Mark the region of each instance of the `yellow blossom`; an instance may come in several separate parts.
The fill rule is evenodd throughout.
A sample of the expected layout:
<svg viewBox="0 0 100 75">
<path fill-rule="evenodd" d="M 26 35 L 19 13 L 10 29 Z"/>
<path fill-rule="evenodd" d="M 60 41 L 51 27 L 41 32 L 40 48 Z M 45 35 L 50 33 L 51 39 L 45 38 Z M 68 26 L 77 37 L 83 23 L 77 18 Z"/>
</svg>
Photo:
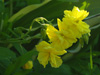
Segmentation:
<svg viewBox="0 0 100 75">
<path fill-rule="evenodd" d="M 74 37 L 78 38 L 82 37 L 83 34 L 90 33 L 89 25 L 82 21 L 82 20 L 88 16 L 89 12 L 88 12 L 84 10 L 79 10 L 78 7 L 74 7 L 72 11 L 66 10 L 64 11 L 65 15 L 65 16 L 62 20 L 61 22 L 60 19 L 57 19 L 59 31 L 65 30 L 66 31 L 70 30 L 71 31 L 74 33 Z"/>
<path fill-rule="evenodd" d="M 32 69 L 33 67 L 33 62 L 32 61 L 28 61 L 23 67 L 25 69 Z"/>
<path fill-rule="evenodd" d="M 38 56 L 37 60 L 38 58 L 39 63 L 43 65 L 44 67 L 45 68 L 48 63 L 49 60 L 51 65 L 51 66 L 55 68 L 57 68 L 61 66 L 62 62 L 61 56 L 60 58 L 58 55 L 62 55 L 66 53 L 66 51 L 65 50 L 59 51 L 55 49 L 55 48 L 51 46 L 52 45 L 44 41 L 43 41 L 41 42 L 37 45 L 36 46 L 37 51 L 39 52 Z"/>
<path fill-rule="evenodd" d="M 72 11 L 66 10 L 64 11 L 65 15 L 65 16 L 62 20 L 62 21 L 59 19 L 57 19 L 58 29 L 60 30 L 58 30 L 51 25 L 48 25 L 47 28 L 46 32 L 49 38 L 52 43 L 51 45 L 57 49 L 58 50 L 62 50 L 70 47 L 74 44 L 73 43 L 77 42 L 77 38 L 83 37 L 82 36 L 83 34 L 90 33 L 89 25 L 82 21 L 82 20 L 88 16 L 89 12 L 88 12 L 84 10 L 79 10 L 78 7 L 74 7 Z"/>
<path fill-rule="evenodd" d="M 90 13 L 84 10 L 79 10 L 79 8 L 75 6 L 74 7 L 72 10 L 73 11 L 67 10 L 64 11 L 65 17 L 67 17 L 68 19 L 68 17 L 73 20 L 76 21 L 82 20 L 86 18 L 89 14 Z"/>
<path fill-rule="evenodd" d="M 74 33 L 70 30 L 64 31 L 66 30 L 62 30 L 60 31 L 59 29 L 59 31 L 51 25 L 50 25 L 46 27 L 48 28 L 47 29 L 46 32 L 49 38 L 52 43 L 51 45 L 57 49 L 58 50 L 63 50 L 70 47 L 71 46 L 73 46 L 71 45 L 77 41 L 77 40 L 74 35 Z M 59 26 L 59 28 L 60 28 L 60 27 Z"/>
</svg>

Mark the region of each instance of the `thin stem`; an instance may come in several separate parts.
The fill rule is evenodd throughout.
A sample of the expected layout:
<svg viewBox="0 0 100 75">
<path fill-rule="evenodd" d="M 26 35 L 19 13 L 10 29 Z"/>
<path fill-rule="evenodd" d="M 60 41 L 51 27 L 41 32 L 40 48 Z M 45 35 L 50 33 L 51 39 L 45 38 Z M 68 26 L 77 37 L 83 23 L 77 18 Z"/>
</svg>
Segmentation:
<svg viewBox="0 0 100 75">
<path fill-rule="evenodd" d="M 3 29 L 4 19 L 4 10 L 1 12 L 1 20 L 0 31 L 4 30 Z M 4 0 L 2 0 L 2 7 L 4 8 Z"/>
<path fill-rule="evenodd" d="M 91 71 L 90 74 L 92 75 L 93 65 L 92 54 L 92 46 L 90 46 L 90 67 Z"/>
<path fill-rule="evenodd" d="M 13 12 L 13 0 L 10 0 L 10 16 L 12 16 Z"/>
<path fill-rule="evenodd" d="M 2 15 L 1 25 L 0 29 L 2 32 L 4 21 L 3 16 L 3 12 L 1 13 Z"/>
<path fill-rule="evenodd" d="M 13 30 L 9 28 L 8 30 L 9 30 L 14 36 L 19 37 Z"/>
</svg>

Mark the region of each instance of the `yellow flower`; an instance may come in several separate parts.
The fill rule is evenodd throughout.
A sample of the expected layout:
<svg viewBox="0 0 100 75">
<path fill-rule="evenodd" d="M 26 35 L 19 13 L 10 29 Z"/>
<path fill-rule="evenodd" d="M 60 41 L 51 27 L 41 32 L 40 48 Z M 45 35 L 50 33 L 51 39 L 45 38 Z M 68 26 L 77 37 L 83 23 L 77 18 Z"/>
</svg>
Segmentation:
<svg viewBox="0 0 100 75">
<path fill-rule="evenodd" d="M 64 11 L 65 17 L 68 17 L 73 20 L 76 21 L 82 20 L 86 18 L 89 14 L 90 13 L 84 10 L 79 10 L 79 8 L 75 6 L 74 7 L 72 11 L 66 10 Z"/>
<path fill-rule="evenodd" d="M 63 19 L 62 23 L 61 21 L 58 21 L 58 26 L 60 26 L 61 27 L 62 25 L 62 29 L 59 30 L 63 30 L 68 31 L 69 30 L 73 32 L 74 33 L 74 37 L 78 38 L 82 37 L 83 34 L 90 33 L 89 25 L 86 23 L 82 21 L 75 22 L 71 20 L 70 20 L 67 18 L 63 18 Z"/>
<path fill-rule="evenodd" d="M 89 13 L 87 11 L 83 10 L 79 10 L 78 7 L 74 7 L 72 11 L 65 10 L 65 12 L 64 10 L 65 16 L 62 20 L 62 21 L 59 19 L 57 19 L 58 29 L 60 30 L 58 30 L 51 25 L 48 25 L 47 28 L 46 32 L 49 38 L 52 43 L 51 45 L 57 49 L 58 50 L 63 50 L 68 48 L 72 46 L 73 44 L 73 43 L 77 42 L 77 38 L 83 37 L 82 36 L 83 34 L 90 33 L 89 25 L 82 21 L 85 17 L 87 17 Z"/>
<path fill-rule="evenodd" d="M 48 43 L 44 41 L 41 42 L 37 45 L 36 46 L 37 51 L 39 52 L 38 56 L 37 60 L 38 58 L 39 63 L 43 65 L 44 67 L 45 68 L 48 63 L 49 60 L 51 65 L 51 66 L 55 68 L 57 68 L 61 66 L 62 62 L 62 59 L 57 55 L 62 55 L 66 53 L 66 51 L 65 50 L 59 51 L 57 50 Z"/>
<path fill-rule="evenodd" d="M 70 29 L 66 31 L 64 30 L 59 30 L 59 31 L 51 25 L 50 25 L 46 27 L 48 28 L 47 29 L 46 32 L 51 42 L 53 42 L 50 44 L 58 50 L 63 50 L 70 47 L 71 46 L 73 46 L 71 45 L 77 41 L 77 40 L 74 35 L 74 34 Z M 59 29 L 61 28 L 60 26 Z"/>
<path fill-rule="evenodd" d="M 57 19 L 59 31 L 63 31 L 61 30 L 68 31 L 69 30 L 73 32 L 74 33 L 74 37 L 78 38 L 82 37 L 83 34 L 90 33 L 89 25 L 82 21 L 83 19 L 87 17 L 89 13 L 87 11 L 83 10 L 79 10 L 78 7 L 74 7 L 72 11 L 65 10 L 65 12 L 64 10 L 65 16 L 62 20 L 62 21 L 61 23 L 60 19 Z"/>
<path fill-rule="evenodd" d="M 32 69 L 33 67 L 33 62 L 32 61 L 28 61 L 23 67 L 25 69 Z"/>
</svg>

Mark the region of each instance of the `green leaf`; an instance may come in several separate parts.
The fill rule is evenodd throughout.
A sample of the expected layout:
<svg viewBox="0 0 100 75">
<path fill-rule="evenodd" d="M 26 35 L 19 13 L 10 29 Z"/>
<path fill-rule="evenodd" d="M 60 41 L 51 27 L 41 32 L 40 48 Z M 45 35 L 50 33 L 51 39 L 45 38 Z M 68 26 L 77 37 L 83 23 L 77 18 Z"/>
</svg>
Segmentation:
<svg viewBox="0 0 100 75">
<path fill-rule="evenodd" d="M 28 73 L 32 71 L 32 69 L 30 70 L 23 70 L 14 74 L 15 75 L 28 75 Z"/>
<path fill-rule="evenodd" d="M 71 70 L 70 66 L 66 64 L 62 64 L 59 68 L 52 68 L 50 64 L 47 65 L 46 68 L 42 68 L 44 67 L 39 63 L 37 62 L 39 61 L 35 61 L 34 63 L 34 67 L 35 71 L 32 72 L 31 75 L 71 75 Z"/>
<path fill-rule="evenodd" d="M 16 57 L 15 53 L 10 50 L 10 49 L 2 47 L 0 47 L 0 60 L 3 59 L 11 59 Z"/>
<path fill-rule="evenodd" d="M 12 22 L 21 18 L 25 15 L 34 10 L 44 5 L 49 2 L 51 1 L 49 0 L 45 0 L 44 2 L 40 4 L 36 4 L 30 5 L 24 8 L 14 15 L 9 19 L 9 22 Z"/>
<path fill-rule="evenodd" d="M 100 59 L 99 58 L 95 58 L 94 60 L 94 64 L 95 63 L 100 65 Z M 99 54 L 100 57 L 100 52 L 98 52 Z"/>
<path fill-rule="evenodd" d="M 76 45 L 74 45 L 74 48 L 73 46 L 71 50 L 70 48 L 66 50 L 71 53 L 76 53 L 80 51 L 81 49 L 81 43 L 79 42 L 78 41 Z"/>
<path fill-rule="evenodd" d="M 3 13 L 4 9 L 4 4 L 2 0 L 0 0 L 0 15 L 2 11 Z"/>
<path fill-rule="evenodd" d="M 28 27 L 31 23 L 34 18 L 43 16 L 44 17 L 50 20 L 54 19 L 55 24 L 56 23 L 56 19 L 58 18 L 62 18 L 64 14 L 63 15 L 63 11 L 67 9 L 68 10 L 72 9 L 70 10 L 72 10 L 73 6 L 77 6 L 80 7 L 84 5 L 81 5 L 85 2 L 86 3 L 85 7 L 86 5 L 85 9 L 86 7 L 88 12 L 89 10 L 90 14 L 89 16 L 96 14 L 100 12 L 100 10 L 99 6 L 100 0 L 97 0 L 95 3 L 94 0 L 89 1 L 91 0 L 81 0 L 78 2 L 72 3 L 68 2 L 64 2 L 52 0 L 53 1 L 48 1 L 48 3 L 44 4 L 46 5 L 41 6 L 35 10 L 34 11 L 32 7 L 31 10 L 33 10 L 28 13 L 23 15 L 22 14 L 20 15 L 19 13 L 20 11 L 14 15 L 16 17 L 11 17 L 9 20 L 9 22 L 14 22 L 14 27 L 19 26 Z M 87 6 L 88 3 L 88 8 Z M 95 9 L 95 13 L 94 11 Z M 21 15 L 21 19 L 20 17 Z M 19 15 L 16 15 L 17 14 Z"/>
<path fill-rule="evenodd" d="M 5 70 L 10 63 L 11 65 L 12 60 L 11 62 L 12 58 L 14 60 L 16 57 L 15 53 L 9 49 L 8 48 L 0 47 L 0 74 L 3 75 Z"/>
<path fill-rule="evenodd" d="M 90 28 L 92 30 L 94 30 L 100 27 L 100 24 L 99 24 L 97 25 L 96 25 Z"/>
<path fill-rule="evenodd" d="M 80 0 L 58 0 L 56 1 L 68 2 L 76 2 Z"/>
<path fill-rule="evenodd" d="M 28 5 L 33 4 L 38 4 L 42 1 L 40 0 L 26 0 L 28 4 Z"/>
<path fill-rule="evenodd" d="M 21 67 L 28 61 L 33 58 L 32 57 L 35 53 L 36 55 L 36 51 L 31 50 L 31 51 L 28 52 L 21 56 L 17 58 L 15 62 L 10 65 L 9 66 L 6 71 L 5 74 L 6 75 L 10 75 L 14 73 L 15 71 L 16 73 L 16 69 L 17 70 Z"/>
<path fill-rule="evenodd" d="M 5 71 L 9 64 L 11 64 L 11 63 L 10 59 L 3 59 L 1 60 L 0 58 L 0 75 L 3 75 Z"/>
<path fill-rule="evenodd" d="M 91 26 L 92 28 L 95 24 L 96 25 L 100 24 L 100 12 L 99 14 L 93 15 L 87 18 L 86 18 L 85 22 Z"/>
<path fill-rule="evenodd" d="M 22 55 L 28 51 L 20 44 L 18 43 L 13 43 L 13 45 L 20 54 Z"/>
<path fill-rule="evenodd" d="M 92 27 L 91 28 L 91 34 L 89 44 L 91 45 L 92 43 L 93 46 L 97 44 L 95 43 L 98 43 L 100 35 L 100 24 Z"/>
<path fill-rule="evenodd" d="M 4 17 L 4 2 L 1 0 L 0 1 L 0 31 L 2 31 L 3 27 L 4 20 L 2 19 L 4 19 L 3 15 Z"/>
<path fill-rule="evenodd" d="M 94 65 L 93 71 L 93 75 L 100 75 L 100 69 L 98 65 L 96 65 L 98 64 Z"/>
<path fill-rule="evenodd" d="M 84 75 L 88 74 L 89 75 L 88 72 L 89 74 L 88 62 L 89 64 L 88 60 L 85 60 L 85 61 L 82 59 L 76 58 L 71 59 L 69 62 L 68 60 L 66 64 L 68 64 L 74 71 L 75 72 L 71 75 L 77 74 L 76 75 L 78 74 L 79 75 Z"/>
</svg>

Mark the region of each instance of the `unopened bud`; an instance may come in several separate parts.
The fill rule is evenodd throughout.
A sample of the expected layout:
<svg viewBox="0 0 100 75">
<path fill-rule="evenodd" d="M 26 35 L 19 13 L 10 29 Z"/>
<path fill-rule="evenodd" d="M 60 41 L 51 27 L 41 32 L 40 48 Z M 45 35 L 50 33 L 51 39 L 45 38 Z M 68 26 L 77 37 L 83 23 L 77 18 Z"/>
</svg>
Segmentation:
<svg viewBox="0 0 100 75">
<path fill-rule="evenodd" d="M 33 67 L 33 62 L 32 61 L 28 61 L 23 67 L 25 69 L 32 69 Z"/>
</svg>

